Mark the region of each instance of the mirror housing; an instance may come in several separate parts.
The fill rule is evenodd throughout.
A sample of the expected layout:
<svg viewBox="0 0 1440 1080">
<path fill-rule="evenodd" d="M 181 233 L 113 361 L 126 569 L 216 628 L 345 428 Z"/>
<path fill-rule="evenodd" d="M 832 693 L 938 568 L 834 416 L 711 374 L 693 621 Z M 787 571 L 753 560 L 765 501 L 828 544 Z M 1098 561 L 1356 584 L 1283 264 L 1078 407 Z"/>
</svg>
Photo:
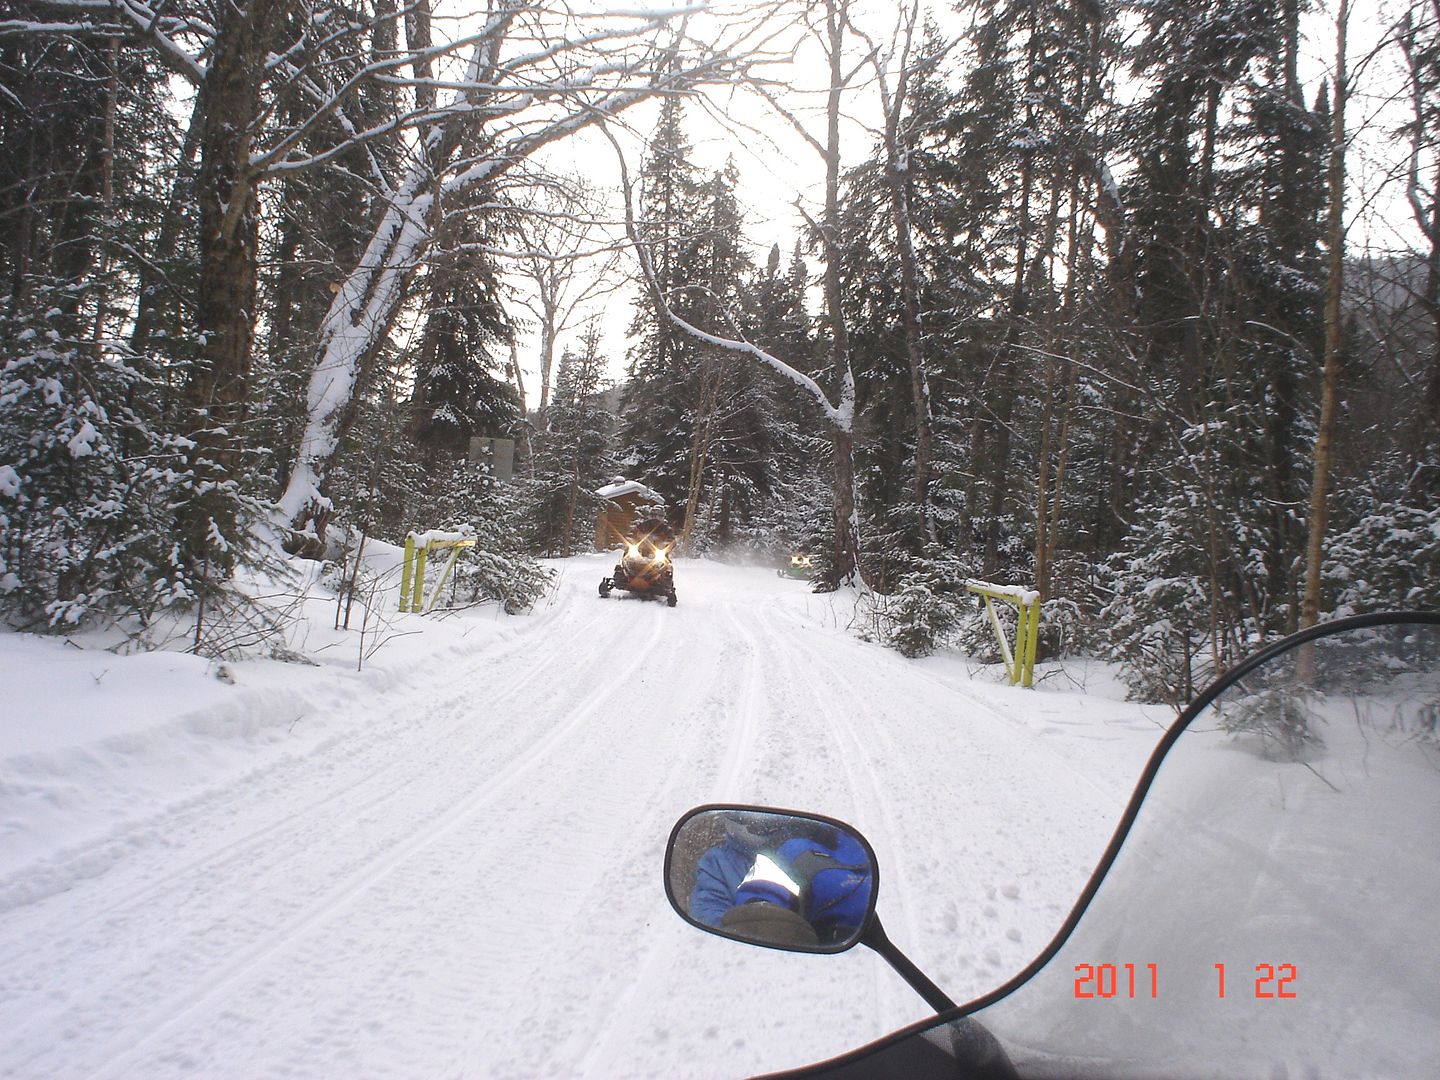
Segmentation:
<svg viewBox="0 0 1440 1080">
<path fill-rule="evenodd" d="M 870 843 L 851 825 L 821 815 L 755 806 L 714 804 L 691 809 L 674 825 L 667 848 L 664 873 L 667 898 L 680 916 L 701 930 L 748 943 L 791 952 L 840 953 L 858 944 L 873 919 L 878 889 L 878 864 Z"/>
</svg>

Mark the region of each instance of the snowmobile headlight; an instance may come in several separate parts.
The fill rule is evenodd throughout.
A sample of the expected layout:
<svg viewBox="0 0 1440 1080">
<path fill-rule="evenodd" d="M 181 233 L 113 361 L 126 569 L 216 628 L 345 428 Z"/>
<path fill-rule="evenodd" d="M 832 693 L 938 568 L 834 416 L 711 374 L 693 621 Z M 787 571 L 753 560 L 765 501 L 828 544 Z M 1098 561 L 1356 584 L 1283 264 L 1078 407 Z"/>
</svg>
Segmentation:
<svg viewBox="0 0 1440 1080">
<path fill-rule="evenodd" d="M 626 554 L 628 558 L 633 558 L 639 556 L 639 546 L 633 543 L 627 543 L 626 548 Z"/>
<path fill-rule="evenodd" d="M 656 549 L 653 562 L 658 563 L 662 563 L 668 560 L 669 547 L 660 547 Z"/>
</svg>

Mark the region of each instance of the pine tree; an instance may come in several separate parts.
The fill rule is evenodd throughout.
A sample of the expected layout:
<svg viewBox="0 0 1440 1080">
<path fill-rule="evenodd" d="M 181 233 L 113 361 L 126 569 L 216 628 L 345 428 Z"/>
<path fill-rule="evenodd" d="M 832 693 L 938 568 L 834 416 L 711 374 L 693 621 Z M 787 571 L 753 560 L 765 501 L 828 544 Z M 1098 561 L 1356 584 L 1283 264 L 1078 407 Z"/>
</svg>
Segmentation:
<svg viewBox="0 0 1440 1080">
<path fill-rule="evenodd" d="M 699 364 L 699 350 L 692 338 L 680 332 L 658 309 L 652 297 L 642 290 L 630 334 L 639 338 L 629 355 L 628 378 L 622 395 L 620 445 L 629 469 L 639 475 L 673 507 L 684 507 L 688 493 L 690 453 L 695 441 L 695 417 L 690 411 Z M 683 106 L 679 97 L 666 97 L 649 144 L 641 177 L 641 205 L 640 240 L 648 246 L 658 288 L 678 312 L 687 313 L 698 297 L 691 289 L 689 258 L 694 240 L 692 227 L 698 215 L 698 183 L 683 130 Z"/>
<path fill-rule="evenodd" d="M 534 439 L 533 478 L 527 483 L 533 546 L 538 550 L 564 556 L 592 548 L 588 538 L 601 501 L 593 492 L 614 476 L 618 468 L 613 449 L 614 417 L 602 404 L 606 359 L 600 348 L 600 325 L 593 319 L 585 329 L 578 352 L 568 349 L 562 352 L 551 402 L 546 411 L 545 423 Z"/>
<path fill-rule="evenodd" d="M 1299 615 L 1299 580 L 1304 540 L 1301 522 L 1320 347 L 1319 211 L 1324 202 L 1324 117 L 1306 109 L 1296 73 L 1297 6 L 1216 2 L 1199 5 L 1154 5 L 1147 13 L 1147 35 L 1137 54 L 1137 71 L 1153 88 L 1135 113 L 1141 161 L 1128 190 L 1136 241 L 1137 317 L 1145 332 L 1145 352 L 1131 384 L 1150 387 L 1150 401 L 1131 400 L 1145 418 L 1123 477 L 1132 521 L 1126 566 L 1145 567 L 1158 560 L 1175 588 L 1141 587 L 1140 577 L 1126 570 L 1104 620 L 1136 678 L 1173 696 L 1189 691 L 1201 674 L 1222 671 L 1260 639 L 1294 628 Z M 1166 627 L 1175 644 L 1146 656 L 1147 627 Z"/>
<path fill-rule="evenodd" d="M 148 357 L 97 356 L 89 336 L 71 337 L 68 314 L 104 301 L 88 298 L 99 282 L 57 285 L 30 278 L 25 299 L 44 309 L 19 305 L 12 296 L 0 308 L 0 514 L 0 614 L 20 628 L 66 630 L 103 619 L 122 620 L 136 633 L 161 609 L 183 606 L 215 590 L 205 568 L 175 542 L 175 511 L 196 499 L 198 482 L 185 463 L 186 440 L 165 432 L 158 407 L 162 400 Z"/>
<path fill-rule="evenodd" d="M 739 519 L 717 532 L 723 544 L 747 546 L 766 557 L 787 558 L 798 551 L 820 556 L 830 545 L 830 505 L 833 498 L 826 470 L 826 440 L 813 433 L 813 403 L 805 399 L 793 384 L 777 377 L 769 369 L 746 364 L 754 371 L 735 370 L 738 377 L 747 378 L 748 393 L 761 397 L 751 412 L 761 426 L 754 456 L 763 473 L 753 499 L 746 502 Z M 751 339 L 768 352 L 808 375 L 820 375 L 822 362 L 805 301 L 809 277 L 798 237 L 793 244 L 789 264 L 782 267 L 780 243 L 773 244 L 764 266 L 756 269 L 748 284 Z"/>
<path fill-rule="evenodd" d="M 454 216 L 433 256 L 425 288 L 425 319 L 414 357 L 415 388 L 412 403 L 416 428 L 415 437 L 427 462 L 432 463 L 441 453 L 464 457 L 472 437 L 512 435 L 519 421 L 517 393 L 503 373 L 513 332 L 500 299 L 500 284 L 493 261 L 477 251 L 485 245 L 486 227 L 477 216 Z"/>
<path fill-rule="evenodd" d="M 171 311 L 183 311 L 194 262 L 178 258 L 171 242 L 184 218 L 174 204 L 173 168 L 185 157 L 169 105 L 168 81 L 149 52 L 114 40 L 74 38 L 51 43 L 25 36 L 8 39 L 0 58 L 1 85 L 10 103 L 0 120 L 0 341 L 0 559 L 0 606 L 12 622 L 35 627 L 69 627 L 108 617 L 138 629 L 160 609 L 214 596 L 236 557 L 237 530 L 250 508 L 233 477 L 202 479 L 194 468 L 193 415 L 179 395 L 201 345 L 188 316 L 151 326 L 143 352 L 121 339 L 137 298 L 143 309 L 152 286 L 166 290 Z M 196 648 L 204 646 L 203 620 L 197 620 Z"/>
</svg>

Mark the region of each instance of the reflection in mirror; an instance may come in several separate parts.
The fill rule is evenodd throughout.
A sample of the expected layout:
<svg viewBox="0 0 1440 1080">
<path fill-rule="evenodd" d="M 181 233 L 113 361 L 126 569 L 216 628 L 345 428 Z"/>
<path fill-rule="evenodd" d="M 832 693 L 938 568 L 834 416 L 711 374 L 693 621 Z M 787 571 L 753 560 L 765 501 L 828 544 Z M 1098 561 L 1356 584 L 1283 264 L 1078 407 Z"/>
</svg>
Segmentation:
<svg viewBox="0 0 1440 1080">
<path fill-rule="evenodd" d="M 798 951 L 836 952 L 850 947 L 858 941 L 872 913 L 877 888 L 874 854 L 863 837 L 845 824 L 824 818 L 743 807 L 709 807 L 690 812 L 675 828 L 667 855 L 666 884 L 670 901 L 680 914 L 705 930 L 750 943 Z"/>
<path fill-rule="evenodd" d="M 1025 1077 L 1401 1077 L 1432 1074 L 1440 1055 L 1440 625 L 1415 625 L 1358 629 L 1291 650 L 1244 677 L 1197 716 L 1167 754 L 1109 873 L 1064 946 L 1039 973 L 1007 997 L 972 1015 L 997 1035 Z"/>
</svg>

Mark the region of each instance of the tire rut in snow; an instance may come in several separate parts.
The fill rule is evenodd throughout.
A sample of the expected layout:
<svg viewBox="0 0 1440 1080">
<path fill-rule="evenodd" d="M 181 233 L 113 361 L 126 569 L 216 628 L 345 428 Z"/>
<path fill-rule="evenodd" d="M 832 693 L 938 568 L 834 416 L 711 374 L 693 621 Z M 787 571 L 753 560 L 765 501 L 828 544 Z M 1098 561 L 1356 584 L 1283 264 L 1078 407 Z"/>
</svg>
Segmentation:
<svg viewBox="0 0 1440 1080">
<path fill-rule="evenodd" d="M 980 995 L 1020 970 L 1057 930 L 1107 842 L 1119 813 L 1107 791 L 1082 769 L 1073 766 L 1031 729 L 933 678 L 905 678 L 915 666 L 887 652 L 866 648 L 843 664 L 799 634 L 796 643 L 835 700 L 867 701 L 869 715 L 864 722 L 832 708 L 837 729 L 846 733 L 868 775 L 890 792 L 874 838 L 883 864 L 881 911 L 886 918 L 892 909 L 883 897 L 900 890 L 901 907 L 891 934 L 933 978 L 961 1000 Z M 1035 809 L 1067 806 L 1063 818 Z M 1055 863 L 1055 851 L 1072 853 L 1065 865 Z M 875 693 L 876 686 L 893 686 L 893 693 Z"/>
<path fill-rule="evenodd" d="M 154 846 L 163 849 L 153 866 L 132 869 L 144 882 L 107 897 L 88 917 L 73 911 L 73 898 L 67 898 L 67 927 L 72 935 L 97 918 L 113 918 L 116 913 L 140 904 L 202 868 L 213 870 L 332 801 L 403 766 L 410 757 L 395 753 L 397 740 L 407 751 L 414 743 L 443 742 L 454 734 L 454 726 L 436 735 L 393 706 L 396 700 L 432 698 L 437 687 L 433 682 L 420 691 L 386 696 L 391 706 L 369 723 L 354 723 L 305 754 L 268 762 L 246 774 L 229 777 L 224 785 L 165 805 L 159 810 L 119 824 L 107 835 L 83 846 L 67 849 L 0 879 L 0 915 L 78 886 L 124 861 L 128 867 L 137 862 L 136 854 Z M 258 829 L 245 829 L 240 836 L 176 866 L 171 852 L 213 843 L 216 817 L 237 816 L 231 804 L 238 800 L 256 805 L 262 812 L 294 801 L 284 796 L 298 787 L 294 778 L 314 768 L 313 759 L 323 754 L 330 772 L 339 772 L 371 755 L 381 759 L 370 772 L 317 798 L 283 811 L 281 817 Z M 476 667 L 489 666 L 534 648 L 524 639 L 471 662 Z M 526 684 L 550 665 L 544 658 L 497 693 L 502 699 L 526 688 Z M 438 702 L 426 702 L 432 711 L 441 712 L 472 694 L 467 688 Z M 443 690 L 474 675 L 468 670 L 438 683 Z"/>
<path fill-rule="evenodd" d="M 42 970 L 91 970 L 81 1002 L 25 1010 L 6 1028 L 15 1034 L 10 1053 L 23 1052 L 25 1030 L 36 1036 L 34 1049 L 49 1043 L 54 1026 L 78 1011 L 100 1019 L 86 1028 L 83 1041 L 93 1046 L 123 1016 L 125 1044 L 137 1041 L 136 1026 L 164 1032 L 172 1020 L 269 958 L 336 910 L 452 818 L 476 812 L 496 786 L 509 786 L 534 765 L 537 756 L 528 737 L 479 728 L 463 692 L 450 700 L 447 711 L 460 718 L 404 759 L 383 761 L 377 770 L 365 761 L 360 778 L 302 807 L 276 826 L 265 827 L 214 862 L 198 859 L 188 877 L 142 896 L 113 918 L 92 919 L 89 933 L 48 936 L 50 947 L 32 955 L 36 989 L 43 981 Z M 533 704 L 538 696 L 534 677 L 548 665 L 543 659 L 501 683 L 499 704 L 523 716 L 520 697 Z M 547 734 L 543 744 L 552 749 L 583 719 L 577 715 Z M 567 693 L 564 683 L 540 683 L 538 699 Z M 135 1001 L 151 1003 L 150 1021 L 136 1025 Z M 7 965 L 6 983 L 28 981 L 14 965 Z M 474 778 L 488 769 L 496 781 L 476 788 Z M 502 753 L 475 745 L 488 736 L 496 739 Z M 586 642 L 577 639 L 571 657 L 583 660 Z M 144 957 L 143 970 L 129 971 L 135 957 Z M 155 911 L 164 910 L 168 917 L 156 926 Z M 378 776 L 392 781 L 376 793 Z M 557 708 L 544 714 L 558 719 L 564 712 Z M 446 740 L 462 737 L 462 747 Z"/>
</svg>

